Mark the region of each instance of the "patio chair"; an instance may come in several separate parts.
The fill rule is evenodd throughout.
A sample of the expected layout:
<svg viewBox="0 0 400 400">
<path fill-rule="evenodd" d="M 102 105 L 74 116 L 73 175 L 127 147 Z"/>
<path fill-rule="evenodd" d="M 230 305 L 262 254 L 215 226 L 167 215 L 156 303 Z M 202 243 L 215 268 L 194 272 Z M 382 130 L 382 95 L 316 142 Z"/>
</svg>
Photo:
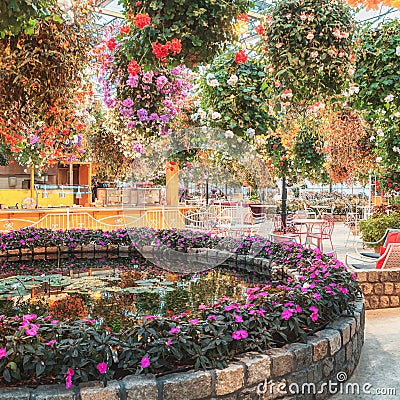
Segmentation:
<svg viewBox="0 0 400 400">
<path fill-rule="evenodd" d="M 396 268 L 400 268 L 400 243 L 389 243 L 384 253 L 377 259 L 370 259 L 362 258 L 346 253 L 345 262 L 348 268 L 355 269 L 375 269 L 379 263 L 382 263 L 382 269 Z M 362 263 L 354 263 L 349 260 L 352 259 Z"/>
<path fill-rule="evenodd" d="M 323 252 L 323 240 L 329 240 L 331 245 L 332 250 L 334 250 L 332 239 L 332 235 L 334 228 L 334 217 L 330 214 L 324 214 L 322 218 L 324 222 L 318 226 L 318 231 L 314 232 L 310 232 L 307 236 L 307 240 L 313 239 L 317 239 L 317 247 Z"/>
<path fill-rule="evenodd" d="M 400 229 L 388 228 L 387 228 L 384 234 L 378 241 L 372 242 L 368 242 L 364 241 L 362 242 L 363 246 L 370 247 L 378 247 L 382 243 L 382 247 L 386 248 L 388 244 L 388 237 L 390 243 L 391 233 L 400 233 Z M 359 251 L 355 246 L 354 248 L 358 257 L 365 257 L 367 260 L 370 259 L 376 260 L 381 257 L 379 253 L 364 251 Z"/>
<path fill-rule="evenodd" d="M 292 240 L 297 237 L 301 244 L 301 235 L 298 231 L 298 230 L 297 226 L 293 223 L 293 218 L 291 218 L 289 214 L 287 217 L 286 224 L 286 228 L 284 227 L 282 219 L 281 214 L 275 214 L 273 218 L 273 230 L 270 234 L 275 235 L 281 237 L 285 236 L 290 239 L 291 238 Z"/>
</svg>

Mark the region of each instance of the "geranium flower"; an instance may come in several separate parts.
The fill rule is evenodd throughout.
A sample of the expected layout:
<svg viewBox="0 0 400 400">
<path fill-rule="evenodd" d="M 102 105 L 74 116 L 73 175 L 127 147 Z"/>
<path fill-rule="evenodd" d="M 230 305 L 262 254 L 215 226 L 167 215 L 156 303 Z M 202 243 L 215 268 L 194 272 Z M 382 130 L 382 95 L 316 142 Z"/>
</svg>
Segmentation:
<svg viewBox="0 0 400 400">
<path fill-rule="evenodd" d="M 111 51 L 113 51 L 115 48 L 117 44 L 115 38 L 110 38 L 106 43 L 107 48 Z"/>
<path fill-rule="evenodd" d="M 255 29 L 257 34 L 261 36 L 262 35 L 264 34 L 265 30 L 263 26 L 262 25 L 258 25 Z"/>
<path fill-rule="evenodd" d="M 240 50 L 236 53 L 235 57 L 235 61 L 238 65 L 245 64 L 247 62 L 248 56 L 244 50 Z"/>
<path fill-rule="evenodd" d="M 151 24 L 151 18 L 148 13 L 144 13 L 146 14 L 137 14 L 133 19 L 133 24 L 140 29 L 142 29 L 147 26 Z"/>
<path fill-rule="evenodd" d="M 247 14 L 245 13 L 240 13 L 242 14 L 238 14 L 237 19 L 239 21 L 248 23 L 249 22 L 249 18 Z"/>
</svg>

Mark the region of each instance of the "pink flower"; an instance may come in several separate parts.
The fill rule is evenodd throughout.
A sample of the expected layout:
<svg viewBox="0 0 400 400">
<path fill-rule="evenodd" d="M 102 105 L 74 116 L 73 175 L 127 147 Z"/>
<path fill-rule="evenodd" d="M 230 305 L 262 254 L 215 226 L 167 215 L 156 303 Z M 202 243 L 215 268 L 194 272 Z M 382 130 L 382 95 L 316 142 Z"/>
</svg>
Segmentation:
<svg viewBox="0 0 400 400">
<path fill-rule="evenodd" d="M 172 340 L 170 339 L 168 339 L 165 344 L 168 346 L 172 345 Z"/>
<path fill-rule="evenodd" d="M 195 325 L 199 323 L 199 320 L 197 319 L 193 319 L 189 321 L 191 323 L 189 324 Z"/>
<path fill-rule="evenodd" d="M 72 376 L 74 376 L 74 370 L 72 368 L 68 368 L 67 373 L 67 375 Z"/>
<path fill-rule="evenodd" d="M 215 321 L 217 317 L 215 316 L 217 315 L 210 315 L 206 318 L 209 320 L 214 320 Z"/>
<path fill-rule="evenodd" d="M 175 334 L 179 332 L 180 330 L 180 328 L 178 327 L 173 327 L 175 328 L 171 328 L 169 332 L 171 334 Z"/>
<path fill-rule="evenodd" d="M 281 316 L 284 320 L 288 320 L 292 317 L 293 313 L 292 309 L 288 309 L 284 310 L 281 314 Z"/>
<path fill-rule="evenodd" d="M 33 324 L 31 324 L 30 328 L 26 329 L 25 333 L 29 336 L 32 337 L 36 336 L 37 334 L 37 330 L 38 332 L 39 325 Z"/>
<path fill-rule="evenodd" d="M 313 295 L 316 300 L 320 300 L 321 298 L 320 294 L 318 293 L 314 293 Z"/>
<path fill-rule="evenodd" d="M 33 320 L 37 318 L 37 315 L 35 314 L 28 314 L 23 316 L 23 321 L 28 321 L 28 322 Z"/>
<path fill-rule="evenodd" d="M 50 340 L 49 342 L 45 343 L 46 346 L 50 346 L 56 343 L 56 340 L 52 339 L 54 340 Z"/>
<path fill-rule="evenodd" d="M 51 324 L 56 325 L 58 322 L 58 320 L 54 320 L 50 321 Z"/>
<path fill-rule="evenodd" d="M 236 340 L 244 339 L 248 337 L 248 332 L 245 330 L 238 330 L 232 333 L 232 338 Z"/>
<path fill-rule="evenodd" d="M 198 309 L 201 310 L 205 310 L 208 308 L 204 305 L 199 305 Z"/>
<path fill-rule="evenodd" d="M 150 365 L 150 361 L 148 356 L 146 356 L 142 358 L 140 364 L 143 369 L 145 369 L 149 367 Z"/>
<path fill-rule="evenodd" d="M 72 386 L 72 377 L 69 375 L 67 375 L 66 380 L 66 388 L 67 390 L 71 388 Z"/>
<path fill-rule="evenodd" d="M 107 371 L 107 363 L 103 362 L 97 365 L 97 368 L 100 373 L 101 374 L 105 374 Z"/>
<path fill-rule="evenodd" d="M 242 316 L 238 315 L 235 315 L 235 322 L 239 323 L 242 322 L 243 322 L 243 320 Z"/>
<path fill-rule="evenodd" d="M 302 312 L 302 308 L 298 305 L 296 305 L 295 310 L 296 313 L 301 313 Z"/>
<path fill-rule="evenodd" d="M 5 357 L 6 357 L 7 353 L 6 349 L 4 348 L 0 348 L 0 360 Z"/>
</svg>

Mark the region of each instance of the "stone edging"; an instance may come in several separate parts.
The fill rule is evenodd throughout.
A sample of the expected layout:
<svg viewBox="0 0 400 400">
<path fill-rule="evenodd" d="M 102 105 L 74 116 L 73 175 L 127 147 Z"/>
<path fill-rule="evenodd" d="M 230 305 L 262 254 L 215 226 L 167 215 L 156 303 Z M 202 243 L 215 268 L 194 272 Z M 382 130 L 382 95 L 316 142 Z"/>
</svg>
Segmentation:
<svg viewBox="0 0 400 400">
<path fill-rule="evenodd" d="M 307 394 L 294 396 L 293 390 L 304 387 L 308 388 L 307 383 L 315 385 L 317 392 L 323 383 L 337 382 L 337 375 L 340 371 L 350 377 L 358 363 L 364 340 L 365 306 L 361 300 L 357 303 L 354 315 L 342 317 L 322 330 L 308 337 L 307 343 L 295 343 L 268 350 L 263 354 L 246 354 L 222 370 L 212 370 L 171 374 L 159 377 L 152 375 L 129 376 L 120 381 L 111 380 L 105 388 L 98 382 L 85 383 L 67 391 L 63 385 L 41 386 L 35 389 L 0 389 L 0 399 L 5 400 L 266 400 L 278 398 L 288 400 L 295 399 L 324 399 L 330 396 L 325 392 L 314 395 Z M 289 394 L 284 394 L 285 389 Z"/>
<path fill-rule="evenodd" d="M 366 309 L 371 309 L 394 308 L 400 306 L 400 269 L 390 270 L 385 270 L 375 269 L 373 270 L 354 270 L 354 272 L 357 276 L 359 283 L 364 295 Z"/>
</svg>

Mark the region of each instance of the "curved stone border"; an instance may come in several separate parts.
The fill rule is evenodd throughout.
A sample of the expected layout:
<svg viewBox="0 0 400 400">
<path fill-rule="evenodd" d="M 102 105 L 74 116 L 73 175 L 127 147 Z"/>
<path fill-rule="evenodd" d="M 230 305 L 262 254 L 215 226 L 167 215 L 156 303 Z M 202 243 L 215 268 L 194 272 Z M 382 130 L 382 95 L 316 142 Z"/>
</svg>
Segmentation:
<svg viewBox="0 0 400 400">
<path fill-rule="evenodd" d="M 366 309 L 373 309 L 394 308 L 400 306 L 400 269 L 390 270 L 385 270 L 375 269 L 373 270 L 354 270 L 354 272 L 357 276 L 359 283 L 364 295 Z"/>
<path fill-rule="evenodd" d="M 354 315 L 341 317 L 324 329 L 309 336 L 306 343 L 296 343 L 268 350 L 264 354 L 250 353 L 244 355 L 225 369 L 170 374 L 157 378 L 153 375 L 129 376 L 120 381 L 111 380 L 105 388 L 98 382 L 84 383 L 68 392 L 63 385 L 41 386 L 35 389 L 0 389 L 0 399 L 5 400 L 179 400 L 220 400 L 295 399 L 324 399 L 330 397 L 326 385 L 330 382 L 337 383 L 338 373 L 344 373 L 350 377 L 358 363 L 364 340 L 365 306 L 361 300 L 357 303 Z M 298 388 L 303 394 L 294 393 Z M 319 394 L 313 395 L 314 387 Z"/>
</svg>

